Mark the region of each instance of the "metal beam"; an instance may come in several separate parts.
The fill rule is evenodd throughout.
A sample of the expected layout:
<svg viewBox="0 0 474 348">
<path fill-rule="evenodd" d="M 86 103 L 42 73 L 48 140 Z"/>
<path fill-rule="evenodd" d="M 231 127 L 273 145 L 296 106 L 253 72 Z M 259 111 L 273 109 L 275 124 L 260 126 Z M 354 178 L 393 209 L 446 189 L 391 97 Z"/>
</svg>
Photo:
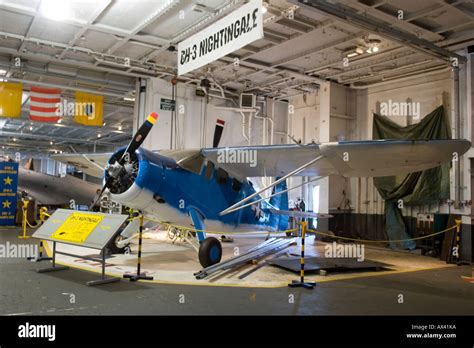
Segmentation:
<svg viewBox="0 0 474 348">
<path fill-rule="evenodd" d="M 413 49 L 424 53 L 444 62 L 448 62 L 453 58 L 457 58 L 459 62 L 466 62 L 466 57 L 459 55 L 436 45 L 431 42 L 400 30 L 391 27 L 385 22 L 366 15 L 362 15 L 357 13 L 347 6 L 339 4 L 335 5 L 325 0 L 291 0 L 291 1 L 329 16 L 338 20 L 346 22 L 359 28 L 381 36 L 387 39 L 398 42 Z"/>
</svg>

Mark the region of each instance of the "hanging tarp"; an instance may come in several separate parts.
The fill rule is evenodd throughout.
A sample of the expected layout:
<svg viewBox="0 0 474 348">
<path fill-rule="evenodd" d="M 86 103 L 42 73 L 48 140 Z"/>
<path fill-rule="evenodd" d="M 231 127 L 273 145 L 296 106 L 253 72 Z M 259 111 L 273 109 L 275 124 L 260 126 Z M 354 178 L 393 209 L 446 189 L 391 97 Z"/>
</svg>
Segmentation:
<svg viewBox="0 0 474 348">
<path fill-rule="evenodd" d="M 410 238 L 399 205 L 399 200 L 403 200 L 403 206 L 411 206 L 435 204 L 444 199 L 449 198 L 449 174 L 450 164 L 446 163 L 438 167 L 427 170 L 406 175 L 374 178 L 374 184 L 385 202 L 386 231 L 389 239 L 396 240 Z M 448 119 L 445 114 L 443 106 L 440 106 L 422 119 L 419 123 L 403 127 L 398 125 L 386 117 L 374 113 L 373 130 L 373 139 L 411 139 L 415 140 L 451 139 L 451 133 Z M 412 241 L 401 243 L 390 243 L 391 247 L 397 249 L 415 249 L 416 243 Z"/>
</svg>

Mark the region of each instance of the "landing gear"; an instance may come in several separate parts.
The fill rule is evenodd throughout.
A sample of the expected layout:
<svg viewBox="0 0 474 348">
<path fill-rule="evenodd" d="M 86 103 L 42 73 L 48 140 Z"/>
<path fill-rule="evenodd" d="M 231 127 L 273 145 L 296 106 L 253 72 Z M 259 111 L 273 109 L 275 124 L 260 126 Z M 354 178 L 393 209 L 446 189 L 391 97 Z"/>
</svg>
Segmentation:
<svg viewBox="0 0 474 348">
<path fill-rule="evenodd" d="M 201 242 L 198 253 L 200 264 L 205 268 L 217 263 L 220 262 L 222 255 L 222 248 L 219 240 L 213 237 L 207 237 Z"/>
<path fill-rule="evenodd" d="M 114 237 L 109 243 L 106 247 L 108 250 L 110 255 L 111 254 L 127 254 L 131 253 L 131 249 L 130 244 L 121 245 L 121 243 L 120 243 L 124 238 L 121 234 L 122 230 L 124 229 L 119 229 L 119 230 Z"/>
</svg>

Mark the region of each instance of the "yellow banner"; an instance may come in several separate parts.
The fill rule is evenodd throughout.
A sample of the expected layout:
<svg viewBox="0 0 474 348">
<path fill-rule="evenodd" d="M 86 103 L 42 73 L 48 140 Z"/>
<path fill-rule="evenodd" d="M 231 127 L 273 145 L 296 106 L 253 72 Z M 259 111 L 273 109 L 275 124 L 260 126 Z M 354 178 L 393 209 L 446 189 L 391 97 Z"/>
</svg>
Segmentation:
<svg viewBox="0 0 474 348">
<path fill-rule="evenodd" d="M 10 83 L 0 82 L 0 117 L 20 118 L 21 114 L 21 107 L 22 95 L 23 87 L 21 83 Z"/>
<path fill-rule="evenodd" d="M 62 240 L 68 242 L 83 243 L 103 219 L 104 217 L 99 215 L 83 213 L 72 213 L 64 222 L 51 236 L 52 239 L 57 240 Z"/>
<path fill-rule="evenodd" d="M 76 99 L 74 118 L 74 121 L 77 123 L 89 126 L 103 126 L 103 103 L 104 97 L 102 96 L 94 95 L 82 92 L 76 91 L 75 95 Z"/>
</svg>

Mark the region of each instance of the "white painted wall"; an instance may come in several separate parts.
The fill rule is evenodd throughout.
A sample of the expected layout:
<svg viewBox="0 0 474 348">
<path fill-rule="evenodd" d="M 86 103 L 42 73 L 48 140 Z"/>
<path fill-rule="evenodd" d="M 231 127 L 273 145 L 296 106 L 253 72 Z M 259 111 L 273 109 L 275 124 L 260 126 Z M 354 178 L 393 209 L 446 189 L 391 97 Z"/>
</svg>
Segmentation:
<svg viewBox="0 0 474 348">
<path fill-rule="evenodd" d="M 357 90 L 356 110 L 357 122 L 356 136 L 358 140 L 372 139 L 373 113 L 378 111 L 378 103 L 390 100 L 398 102 L 407 101 L 419 102 L 421 107 L 420 113 L 422 118 L 444 102 L 450 120 L 453 136 L 456 137 L 455 125 L 454 74 L 448 68 L 445 72 L 386 83 L 366 89 Z M 384 214 L 384 206 L 383 201 L 374 186 L 372 178 L 366 179 L 360 179 L 352 178 L 351 183 L 351 198 L 355 212 L 359 213 Z M 467 102 L 471 97 L 471 89 L 466 88 L 468 84 L 472 84 L 472 71 L 467 71 L 471 63 L 460 67 L 460 81 L 465 85 L 461 89 L 461 132 L 458 137 L 472 140 L 471 122 L 472 108 L 466 108 Z M 419 212 L 459 213 L 465 215 L 471 215 L 470 205 L 465 205 L 457 209 L 447 204 L 440 205 L 405 208 L 403 212 L 405 216 L 415 216 Z M 471 200 L 470 187 L 470 166 L 469 161 L 470 153 L 462 157 L 461 168 L 461 180 L 462 190 L 461 201 Z M 396 116 L 391 116 L 391 120 L 404 126 L 420 121 L 411 118 Z M 454 191 L 453 168 L 451 174 L 451 199 L 454 199 Z"/>
<path fill-rule="evenodd" d="M 290 104 L 294 109 L 294 114 L 290 114 L 290 132 L 296 140 L 301 140 L 302 143 L 309 143 L 313 141 L 319 143 L 347 140 L 353 140 L 356 129 L 356 119 L 355 111 L 356 93 L 345 86 L 333 83 L 327 83 L 322 85 L 319 91 L 311 94 L 301 95 L 291 98 Z M 313 210 L 312 199 L 313 186 L 320 186 L 319 194 L 320 208 L 320 213 L 326 213 L 331 209 L 336 208 L 340 205 L 343 198 L 343 191 L 348 193 L 350 189 L 349 180 L 336 175 L 321 179 L 302 188 L 290 192 L 290 199 L 295 200 L 299 197 L 303 197 L 307 204 L 308 209 Z M 296 186 L 304 180 L 309 180 L 314 178 L 295 178 L 291 180 L 291 186 Z"/>
<path fill-rule="evenodd" d="M 271 122 L 266 122 L 266 133 L 264 137 L 263 126 L 263 120 L 252 117 L 250 129 L 249 128 L 249 113 L 245 113 L 245 128 L 242 127 L 242 115 L 237 112 L 226 110 L 220 110 L 215 107 L 238 107 L 233 101 L 216 98 L 209 98 L 209 103 L 205 102 L 207 98 L 195 96 L 195 86 L 179 83 L 177 91 L 177 115 L 179 128 L 178 147 L 184 149 L 207 147 L 212 147 L 213 136 L 216 120 L 221 118 L 226 122 L 219 147 L 249 145 L 243 134 L 250 137 L 250 144 L 264 144 L 263 137 L 267 138 L 265 143 L 269 145 L 271 138 L 270 134 Z M 139 116 L 139 125 L 143 122 L 144 117 L 153 110 L 159 114 L 158 120 L 144 144 L 146 148 L 154 150 L 170 149 L 171 125 L 171 111 L 160 110 L 160 102 L 161 98 L 171 99 L 172 92 L 171 83 L 161 79 L 148 79 L 145 106 L 145 113 Z M 272 100 L 267 103 L 257 103 L 261 110 L 258 114 L 271 117 L 272 110 L 274 111 L 274 143 L 281 143 L 287 141 L 287 137 L 275 132 L 287 132 L 287 103 L 281 102 L 275 102 L 275 107 L 272 109 Z M 219 94 L 215 90 L 212 94 Z"/>
</svg>

